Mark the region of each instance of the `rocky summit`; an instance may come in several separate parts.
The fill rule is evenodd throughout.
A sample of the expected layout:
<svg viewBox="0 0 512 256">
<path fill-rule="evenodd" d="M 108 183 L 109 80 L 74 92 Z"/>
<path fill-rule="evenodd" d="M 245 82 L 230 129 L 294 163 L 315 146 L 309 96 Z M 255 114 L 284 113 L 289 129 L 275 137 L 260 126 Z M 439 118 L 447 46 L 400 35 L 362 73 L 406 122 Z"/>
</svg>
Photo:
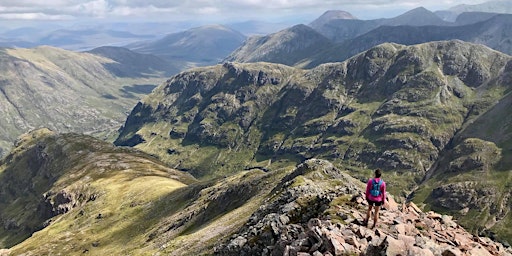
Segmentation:
<svg viewBox="0 0 512 256">
<path fill-rule="evenodd" d="M 328 255 L 454 255 L 512 255 L 512 249 L 488 239 L 472 235 L 453 220 L 451 216 L 439 214 L 431 211 L 424 213 L 413 202 L 398 204 L 389 196 L 389 201 L 380 212 L 380 218 L 377 226 L 371 229 L 362 224 L 368 206 L 360 184 L 344 183 L 327 190 L 322 190 L 317 181 L 308 180 L 312 175 L 307 173 L 314 170 L 334 179 L 339 179 L 338 175 L 343 175 L 327 162 L 313 158 L 298 166 L 296 174 L 306 175 L 299 184 L 296 179 L 287 182 L 276 192 L 277 198 L 271 203 L 265 204 L 251 216 L 248 222 L 239 232 L 234 234 L 224 244 L 214 247 L 216 255 Z"/>
</svg>

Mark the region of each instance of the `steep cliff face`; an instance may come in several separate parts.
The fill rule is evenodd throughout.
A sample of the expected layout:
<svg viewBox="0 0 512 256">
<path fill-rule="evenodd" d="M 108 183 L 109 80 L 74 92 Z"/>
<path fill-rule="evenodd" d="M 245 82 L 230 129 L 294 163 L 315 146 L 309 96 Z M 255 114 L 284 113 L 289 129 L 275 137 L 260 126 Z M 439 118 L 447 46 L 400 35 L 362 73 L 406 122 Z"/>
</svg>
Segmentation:
<svg viewBox="0 0 512 256">
<path fill-rule="evenodd" d="M 303 70 L 269 63 L 242 64 L 228 63 L 213 67 L 194 70 L 177 75 L 156 90 L 132 111 L 115 144 L 133 146 L 160 157 L 165 162 L 199 176 L 216 176 L 248 169 L 270 170 L 314 157 L 329 159 L 352 170 L 356 176 L 365 175 L 369 169 L 383 168 L 394 181 L 392 190 L 404 196 L 447 166 L 441 160 L 445 153 L 458 148 L 450 168 L 468 171 L 483 165 L 494 174 L 496 160 L 488 159 L 500 150 L 486 145 L 487 151 L 478 153 L 479 157 L 462 155 L 467 147 L 457 136 L 470 128 L 509 91 L 510 75 L 510 56 L 492 50 L 486 47 L 457 41 L 445 41 L 410 46 L 384 44 L 362 53 L 344 62 L 323 65 L 311 70 Z M 509 166 L 500 164 L 500 168 L 508 171 Z M 483 209 L 488 204 L 474 204 Z M 419 201 L 426 200 L 426 196 L 420 196 Z"/>
<path fill-rule="evenodd" d="M 391 44 L 381 45 L 341 63 L 328 64 L 306 71 L 273 64 L 231 64 L 190 71 L 176 76 L 155 91 L 134 109 L 116 143 L 120 145 L 136 145 L 169 161 L 179 159 L 182 147 L 194 144 L 216 147 L 219 152 L 227 148 L 235 154 L 249 150 L 246 160 L 257 158 L 270 159 L 288 156 L 303 158 L 320 156 L 362 164 L 371 167 L 380 167 L 401 172 L 411 171 L 423 175 L 432 165 L 441 151 L 463 124 L 488 108 L 496 97 L 492 92 L 503 90 L 505 85 L 495 79 L 503 74 L 501 67 L 509 61 L 509 57 L 481 46 L 456 41 L 431 43 L 408 47 Z M 158 145 L 172 149 L 163 151 Z"/>
</svg>

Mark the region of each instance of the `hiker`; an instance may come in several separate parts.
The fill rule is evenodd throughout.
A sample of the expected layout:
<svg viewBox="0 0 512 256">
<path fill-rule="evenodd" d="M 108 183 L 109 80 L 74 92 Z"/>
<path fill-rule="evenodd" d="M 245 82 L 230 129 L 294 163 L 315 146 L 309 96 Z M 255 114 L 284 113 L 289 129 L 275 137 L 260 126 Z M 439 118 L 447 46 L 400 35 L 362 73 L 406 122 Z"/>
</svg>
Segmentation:
<svg viewBox="0 0 512 256">
<path fill-rule="evenodd" d="M 385 202 L 386 196 L 386 185 L 384 181 L 380 178 L 382 174 L 381 169 L 376 169 L 374 178 L 369 179 L 367 183 L 366 191 L 365 195 L 367 201 L 369 205 L 367 212 L 366 218 L 363 222 L 363 225 L 367 226 L 372 212 L 372 208 L 375 208 L 374 218 L 374 222 L 372 228 L 373 229 L 376 225 L 379 217 L 379 213 L 380 207 Z"/>
</svg>

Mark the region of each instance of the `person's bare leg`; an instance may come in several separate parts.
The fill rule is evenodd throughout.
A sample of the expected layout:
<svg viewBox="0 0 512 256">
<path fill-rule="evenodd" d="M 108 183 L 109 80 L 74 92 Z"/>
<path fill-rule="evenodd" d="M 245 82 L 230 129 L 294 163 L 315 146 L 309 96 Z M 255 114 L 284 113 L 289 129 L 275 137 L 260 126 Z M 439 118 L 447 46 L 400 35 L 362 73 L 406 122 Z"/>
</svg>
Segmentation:
<svg viewBox="0 0 512 256">
<path fill-rule="evenodd" d="M 367 226 L 370 218 L 371 216 L 371 214 L 373 206 L 371 205 L 369 205 L 367 212 L 366 218 L 365 218 L 364 222 L 365 226 Z"/>
<path fill-rule="evenodd" d="M 376 225 L 378 221 L 379 216 L 379 212 L 380 206 L 375 206 L 374 221 L 372 228 L 373 229 Z"/>
</svg>

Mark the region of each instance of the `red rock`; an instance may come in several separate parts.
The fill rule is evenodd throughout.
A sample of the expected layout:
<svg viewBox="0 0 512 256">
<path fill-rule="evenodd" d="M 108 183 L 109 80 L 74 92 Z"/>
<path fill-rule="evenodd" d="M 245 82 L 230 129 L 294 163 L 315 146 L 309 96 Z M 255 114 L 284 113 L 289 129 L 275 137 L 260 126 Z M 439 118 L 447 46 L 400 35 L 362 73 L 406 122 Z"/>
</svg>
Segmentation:
<svg viewBox="0 0 512 256">
<path fill-rule="evenodd" d="M 434 254 L 430 250 L 413 246 L 413 247 L 409 249 L 409 254 L 407 255 L 430 256 L 434 256 Z"/>
<path fill-rule="evenodd" d="M 420 233 L 417 228 L 416 228 L 414 224 L 408 223 L 406 224 L 405 225 L 405 235 L 413 236 L 418 234 Z"/>
<path fill-rule="evenodd" d="M 347 243 L 355 247 L 355 248 L 359 249 L 361 245 L 359 244 L 358 240 L 355 236 L 351 236 L 346 239 L 346 243 Z"/>
<path fill-rule="evenodd" d="M 442 256 L 462 256 L 462 252 L 459 249 L 455 248 L 451 248 L 447 249 L 442 252 Z"/>
<path fill-rule="evenodd" d="M 407 252 L 405 242 L 393 238 L 389 236 L 388 235 L 384 242 L 385 243 L 387 243 L 385 254 L 386 255 L 390 256 L 403 255 L 407 255 Z"/>
<path fill-rule="evenodd" d="M 404 235 L 406 234 L 406 224 L 396 224 L 398 225 L 394 225 L 394 229 L 398 232 L 396 233 Z"/>
<path fill-rule="evenodd" d="M 427 214 L 427 218 L 440 220 L 442 219 L 442 215 L 434 212 L 433 211 L 429 211 Z"/>
<path fill-rule="evenodd" d="M 470 255 L 487 256 L 492 256 L 492 255 L 489 251 L 482 247 L 481 246 L 477 246 L 468 251 L 469 256 Z"/>
<path fill-rule="evenodd" d="M 415 243 L 415 238 L 411 236 L 408 236 L 400 234 L 397 236 L 398 240 L 403 241 L 404 241 L 404 243 L 408 246 L 413 246 Z"/>
<path fill-rule="evenodd" d="M 387 198 L 386 202 L 384 203 L 384 207 L 386 210 L 393 211 L 398 211 L 398 205 L 391 195 L 388 195 Z"/>
<path fill-rule="evenodd" d="M 422 210 L 418 207 L 412 202 L 409 202 L 408 204 L 408 208 L 413 209 L 416 213 L 420 214 L 418 213 L 422 213 Z"/>
</svg>

